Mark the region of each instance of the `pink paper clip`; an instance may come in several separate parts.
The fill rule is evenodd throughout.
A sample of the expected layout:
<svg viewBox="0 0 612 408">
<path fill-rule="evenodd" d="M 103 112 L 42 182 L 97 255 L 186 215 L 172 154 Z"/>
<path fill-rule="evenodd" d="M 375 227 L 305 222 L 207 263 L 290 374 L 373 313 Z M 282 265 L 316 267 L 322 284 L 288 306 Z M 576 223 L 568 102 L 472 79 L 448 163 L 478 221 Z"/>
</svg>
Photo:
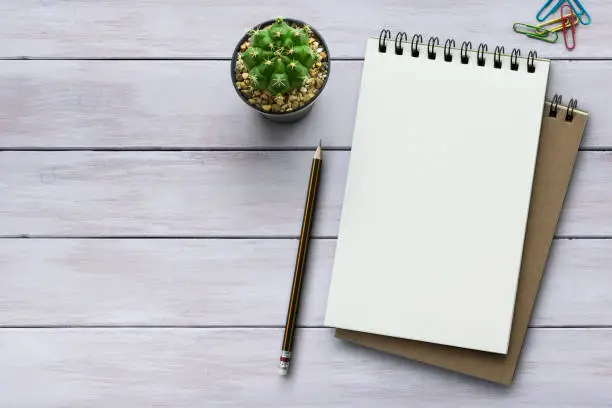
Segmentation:
<svg viewBox="0 0 612 408">
<path fill-rule="evenodd" d="M 563 36 L 565 45 L 567 49 L 571 51 L 575 48 L 576 42 L 575 43 L 576 37 L 576 24 L 573 24 L 575 18 L 577 18 L 572 8 L 568 4 L 564 4 L 561 8 L 561 20 Z M 565 9 L 569 9 L 569 13 L 565 13 Z"/>
</svg>

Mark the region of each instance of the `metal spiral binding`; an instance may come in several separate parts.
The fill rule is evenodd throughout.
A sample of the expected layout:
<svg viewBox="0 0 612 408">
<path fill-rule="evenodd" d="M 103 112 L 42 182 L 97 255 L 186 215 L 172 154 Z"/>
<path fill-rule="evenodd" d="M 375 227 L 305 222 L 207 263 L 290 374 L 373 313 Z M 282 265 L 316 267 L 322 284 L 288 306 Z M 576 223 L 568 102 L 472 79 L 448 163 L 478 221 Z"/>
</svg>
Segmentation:
<svg viewBox="0 0 612 408">
<path fill-rule="evenodd" d="M 401 47 L 402 39 L 403 38 L 406 42 L 407 40 L 407 34 L 404 32 L 400 32 L 396 35 L 395 44 L 395 52 L 398 56 L 403 54 L 403 47 Z M 399 39 L 399 43 L 398 45 L 398 41 Z"/>
<path fill-rule="evenodd" d="M 414 58 L 419 56 L 419 52 L 418 47 L 419 42 L 423 42 L 423 36 L 419 34 L 414 34 L 411 43 L 411 54 Z M 415 41 L 416 39 L 416 43 L 415 45 Z"/>
<path fill-rule="evenodd" d="M 557 117 L 558 107 L 558 105 L 562 103 L 562 95 L 555 94 L 551 102 L 549 113 L 549 117 Z"/>
<path fill-rule="evenodd" d="M 382 29 L 380 34 L 379 37 L 379 52 L 385 53 L 387 48 L 386 47 L 386 43 L 387 39 L 391 38 L 391 34 L 390 30 L 386 29 Z"/>
<path fill-rule="evenodd" d="M 573 121 L 574 113 L 574 111 L 577 107 L 577 103 L 578 103 L 576 99 L 572 98 L 568 104 L 568 107 L 567 112 L 564 120 L 569 122 Z"/>
<path fill-rule="evenodd" d="M 477 55 L 477 65 L 479 66 L 483 66 L 484 68 L 486 61 L 484 57 L 484 53 L 488 51 L 488 49 L 487 44 L 483 43 L 481 43 L 478 48 Z"/>
<path fill-rule="evenodd" d="M 558 108 L 562 103 L 562 95 L 555 94 L 552 99 L 550 103 L 550 107 L 549 111 L 548 116 L 556 118 L 558 113 Z M 564 120 L 568 122 L 572 122 L 574 115 L 574 111 L 577 107 L 577 99 L 572 98 L 568 104 L 566 114 Z"/>
<path fill-rule="evenodd" d="M 416 58 L 420 56 L 420 44 L 424 44 L 422 34 L 414 34 L 410 43 L 410 55 Z M 400 55 L 404 54 L 403 43 L 408 43 L 408 36 L 406 32 L 398 32 L 395 38 L 395 54 Z M 438 37 L 433 36 L 429 38 L 427 45 L 427 58 L 436 60 L 437 56 L 435 49 L 439 46 L 440 42 Z M 480 43 L 476 52 L 477 65 L 483 67 L 488 64 L 484 54 L 488 54 L 488 47 L 486 43 Z M 463 64 L 468 64 L 470 59 L 469 52 L 473 50 L 471 41 L 464 41 L 461 46 L 460 51 L 460 62 Z M 383 29 L 380 33 L 379 38 L 379 52 L 386 53 L 387 49 L 387 43 L 391 38 L 391 31 L 387 29 Z M 452 62 L 453 58 L 451 51 L 455 46 L 455 39 L 446 39 L 444 46 L 443 58 L 445 62 Z M 503 67 L 502 55 L 504 54 L 504 46 L 496 46 L 493 55 L 493 67 L 499 69 Z M 519 59 L 521 54 L 520 49 L 514 48 L 510 57 L 510 70 L 517 71 L 520 69 Z M 537 51 L 529 51 L 526 66 L 527 72 L 532 73 L 536 71 L 535 59 L 537 58 Z"/>
<path fill-rule="evenodd" d="M 534 73 L 535 71 L 534 59 L 537 58 L 537 52 L 535 51 L 530 51 L 527 58 L 527 71 L 531 73 Z"/>
<path fill-rule="evenodd" d="M 504 52 L 504 47 L 502 46 L 496 46 L 495 50 L 494 51 L 494 68 L 501 69 L 502 67 L 501 56 Z"/>
<path fill-rule="evenodd" d="M 514 48 L 511 55 L 510 62 L 510 66 L 511 70 L 517 71 L 519 67 L 518 60 L 518 59 L 520 56 L 520 50 L 515 48 Z"/>
<path fill-rule="evenodd" d="M 439 45 L 439 38 L 437 37 L 430 37 L 429 41 L 428 42 L 428 58 L 431 59 L 435 59 L 436 57 L 435 49 L 435 45 Z"/>
<path fill-rule="evenodd" d="M 444 46 L 444 59 L 447 63 L 452 61 L 452 54 L 450 53 L 450 49 L 454 47 L 455 47 L 455 43 L 454 39 L 447 39 Z"/>
<path fill-rule="evenodd" d="M 461 50 L 461 63 L 464 64 L 468 64 L 469 62 L 469 57 L 467 52 L 469 48 L 470 50 L 472 46 L 472 45 L 470 41 L 465 41 L 462 43 Z"/>
</svg>

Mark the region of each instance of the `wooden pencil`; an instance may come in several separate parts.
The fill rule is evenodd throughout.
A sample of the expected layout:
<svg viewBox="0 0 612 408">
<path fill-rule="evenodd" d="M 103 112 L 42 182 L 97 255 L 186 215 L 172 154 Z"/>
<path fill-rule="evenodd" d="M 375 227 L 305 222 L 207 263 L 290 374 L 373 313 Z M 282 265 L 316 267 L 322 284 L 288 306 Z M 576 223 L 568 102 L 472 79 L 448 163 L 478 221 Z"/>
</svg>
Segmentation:
<svg viewBox="0 0 612 408">
<path fill-rule="evenodd" d="M 319 143 L 313 157 L 302 222 L 302 226 L 301 230 L 292 286 L 281 350 L 279 374 L 284 375 L 288 373 L 293 348 L 295 327 L 298 313 L 300 295 L 306 262 L 311 227 L 313 218 L 319 178 L 322 160 L 321 141 Z"/>
</svg>

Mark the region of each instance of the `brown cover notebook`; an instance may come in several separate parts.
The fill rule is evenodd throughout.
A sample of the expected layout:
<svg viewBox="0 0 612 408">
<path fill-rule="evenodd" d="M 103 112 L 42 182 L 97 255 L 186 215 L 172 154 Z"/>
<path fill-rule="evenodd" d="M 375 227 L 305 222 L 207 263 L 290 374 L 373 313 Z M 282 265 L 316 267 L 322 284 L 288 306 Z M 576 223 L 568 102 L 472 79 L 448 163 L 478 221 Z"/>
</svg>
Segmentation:
<svg viewBox="0 0 612 408">
<path fill-rule="evenodd" d="M 549 252 L 568 185 L 573 171 L 574 163 L 588 116 L 586 112 L 568 109 L 574 118 L 570 121 L 566 120 L 568 107 L 549 102 L 545 102 L 541 132 L 524 246 L 508 353 L 504 355 L 378 335 L 336 328 L 335 337 L 372 348 L 471 376 L 506 385 L 512 384 L 514 375 Z M 550 117 L 551 110 L 557 112 L 556 117 Z"/>
</svg>

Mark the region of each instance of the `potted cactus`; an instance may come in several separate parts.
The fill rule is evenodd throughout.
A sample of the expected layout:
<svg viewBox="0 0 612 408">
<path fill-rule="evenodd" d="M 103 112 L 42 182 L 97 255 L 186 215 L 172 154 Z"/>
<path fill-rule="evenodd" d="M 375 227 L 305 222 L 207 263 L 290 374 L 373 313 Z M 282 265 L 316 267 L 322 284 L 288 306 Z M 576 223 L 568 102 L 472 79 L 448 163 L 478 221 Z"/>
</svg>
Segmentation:
<svg viewBox="0 0 612 408">
<path fill-rule="evenodd" d="M 301 21 L 279 17 L 274 20 L 267 21 L 249 30 L 236 46 L 232 59 L 231 70 L 232 79 L 235 89 L 245 103 L 266 117 L 275 121 L 292 121 L 302 118 L 309 111 L 327 83 L 329 75 L 329 51 L 323 39 L 313 28 Z"/>
</svg>

